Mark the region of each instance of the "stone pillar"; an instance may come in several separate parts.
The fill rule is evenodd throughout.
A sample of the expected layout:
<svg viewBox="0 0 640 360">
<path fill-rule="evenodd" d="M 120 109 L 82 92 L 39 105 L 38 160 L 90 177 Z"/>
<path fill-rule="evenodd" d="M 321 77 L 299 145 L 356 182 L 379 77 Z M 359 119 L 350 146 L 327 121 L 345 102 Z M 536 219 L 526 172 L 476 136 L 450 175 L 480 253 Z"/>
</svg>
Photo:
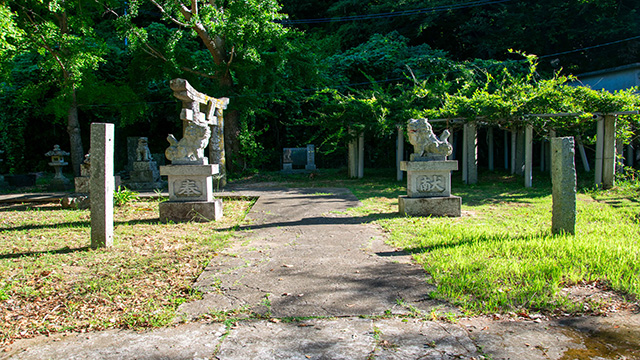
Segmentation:
<svg viewBox="0 0 640 360">
<path fill-rule="evenodd" d="M 549 141 L 546 148 L 547 148 L 546 155 L 546 161 L 549 165 L 547 166 L 547 170 L 550 174 L 551 172 L 551 148 L 550 139 L 556 137 L 556 131 L 554 130 L 549 130 L 549 134 L 548 137 Z"/>
<path fill-rule="evenodd" d="M 516 174 L 516 156 L 517 150 L 516 152 L 517 144 L 517 131 L 512 129 L 511 134 L 511 174 Z"/>
<path fill-rule="evenodd" d="M 624 146 L 623 142 L 621 138 L 616 138 L 616 161 L 615 172 L 618 173 L 622 173 L 624 170 L 625 161 L 624 156 Z"/>
<path fill-rule="evenodd" d="M 525 129 L 525 139 L 524 143 L 525 147 L 524 182 L 524 187 L 532 187 L 532 172 L 533 168 L 532 164 L 533 160 L 533 128 L 531 125 L 527 125 Z"/>
<path fill-rule="evenodd" d="M 575 234 L 576 213 L 576 182 L 575 157 L 574 140 L 571 136 L 561 138 L 551 138 L 552 165 L 552 196 L 553 200 L 552 219 L 552 234 L 558 234 L 566 233 L 569 234 Z"/>
<path fill-rule="evenodd" d="M 463 181 L 467 184 L 476 184 L 478 181 L 477 156 L 477 127 L 475 122 L 469 122 L 464 125 L 464 138 L 463 167 Z"/>
<path fill-rule="evenodd" d="M 92 123 L 90 139 L 91 147 L 90 157 L 91 159 L 90 202 L 91 206 L 91 248 L 111 247 L 113 244 L 113 196 L 115 188 L 114 169 L 114 124 Z"/>
<path fill-rule="evenodd" d="M 582 143 L 580 135 L 579 134 L 576 138 L 576 142 L 581 156 L 581 160 L 583 164 L 584 169 L 586 172 L 590 172 L 590 168 L 584 147 L 583 143 Z"/>
<path fill-rule="evenodd" d="M 546 154 L 545 150 L 546 146 L 546 140 L 544 139 L 543 138 L 540 144 L 540 171 L 543 172 L 545 171 L 545 167 L 549 165 L 544 164 L 546 163 Z"/>
<path fill-rule="evenodd" d="M 504 166 L 505 170 L 509 170 L 509 141 L 508 137 L 509 133 L 507 130 L 504 130 L 504 139 L 503 143 L 504 149 Z"/>
<path fill-rule="evenodd" d="M 524 175 L 525 155 L 525 129 L 521 128 L 517 130 L 516 143 L 516 152 L 515 150 L 516 160 L 515 173 L 520 176 Z"/>
<path fill-rule="evenodd" d="M 349 133 L 352 138 L 348 145 L 348 175 L 350 178 L 354 178 L 358 176 L 358 140 L 357 135 L 354 130 L 349 129 Z"/>
<path fill-rule="evenodd" d="M 209 153 L 212 163 L 219 165 L 219 173 L 216 178 L 219 179 L 217 188 L 225 187 L 227 183 L 226 168 L 226 157 L 224 143 L 224 123 L 223 116 L 219 116 L 217 124 L 211 127 L 212 133 L 210 140 Z"/>
<path fill-rule="evenodd" d="M 468 148 L 468 133 L 466 125 L 466 123 L 463 127 L 462 138 L 462 165 L 461 163 L 462 168 L 461 170 L 463 183 L 467 184 L 468 182 L 468 170 L 469 172 L 468 165 L 468 156 L 469 158 L 467 146 Z"/>
<path fill-rule="evenodd" d="M 402 126 L 398 126 L 397 129 L 396 158 L 397 180 L 399 181 L 403 180 L 403 172 L 401 169 L 400 164 L 403 160 L 404 146 L 404 134 Z"/>
<path fill-rule="evenodd" d="M 487 136 L 488 144 L 488 166 L 490 171 L 494 171 L 494 129 L 491 125 L 487 130 L 488 132 Z"/>
<path fill-rule="evenodd" d="M 307 146 L 307 152 L 306 150 L 307 158 L 307 162 L 305 166 L 305 170 L 309 170 L 312 171 L 316 170 L 315 159 L 315 149 L 314 145 L 310 144 L 308 145 Z"/>
<path fill-rule="evenodd" d="M 608 189 L 614 186 L 616 158 L 616 137 L 615 133 L 616 125 L 616 115 L 605 115 L 604 120 L 604 133 L 603 154 L 602 177 L 602 184 L 603 188 Z"/>
<path fill-rule="evenodd" d="M 363 132 L 359 134 L 358 143 L 358 178 L 363 178 L 364 176 L 364 132 Z"/>
<path fill-rule="evenodd" d="M 602 187 L 603 165 L 604 136 L 604 119 L 598 117 L 597 126 L 596 143 L 595 166 L 595 187 Z"/>
</svg>

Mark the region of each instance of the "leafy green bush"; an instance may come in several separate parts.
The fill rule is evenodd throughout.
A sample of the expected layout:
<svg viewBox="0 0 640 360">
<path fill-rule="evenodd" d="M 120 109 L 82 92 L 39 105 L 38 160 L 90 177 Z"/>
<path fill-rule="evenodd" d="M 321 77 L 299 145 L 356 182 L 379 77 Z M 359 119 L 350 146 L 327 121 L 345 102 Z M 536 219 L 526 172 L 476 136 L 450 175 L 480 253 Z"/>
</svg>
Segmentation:
<svg viewBox="0 0 640 360">
<path fill-rule="evenodd" d="M 119 207 L 138 200 L 139 196 L 139 193 L 135 192 L 124 187 L 119 186 L 113 197 L 114 199 L 114 205 Z"/>
</svg>

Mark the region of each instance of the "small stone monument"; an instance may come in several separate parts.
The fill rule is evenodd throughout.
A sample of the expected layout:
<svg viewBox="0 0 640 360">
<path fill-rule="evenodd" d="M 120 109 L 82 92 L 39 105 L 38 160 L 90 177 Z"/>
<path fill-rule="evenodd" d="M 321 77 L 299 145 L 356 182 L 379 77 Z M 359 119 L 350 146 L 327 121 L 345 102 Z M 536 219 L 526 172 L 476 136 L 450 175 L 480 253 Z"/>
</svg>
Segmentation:
<svg viewBox="0 0 640 360">
<path fill-rule="evenodd" d="M 315 149 L 314 145 L 310 144 L 305 148 L 283 148 L 283 166 L 282 173 L 294 173 L 316 171 L 315 158 Z"/>
<path fill-rule="evenodd" d="M 451 171 L 459 169 L 457 161 L 446 160 L 446 157 L 452 153 L 453 147 L 446 141 L 450 134 L 446 129 L 439 138 L 434 134 L 432 128 L 427 119 L 410 119 L 407 126 L 409 141 L 414 147 L 414 153 L 410 155 L 410 161 L 401 161 L 400 169 L 407 172 L 407 196 L 399 196 L 399 213 L 413 216 L 444 216 L 457 217 L 461 216 L 461 197 L 451 196 Z"/>
<path fill-rule="evenodd" d="M 161 181 L 159 169 L 157 164 L 152 157 L 148 145 L 148 137 L 139 137 L 137 141 L 137 146 L 135 150 L 135 156 L 130 173 L 130 178 L 126 185 L 129 188 L 133 190 L 147 190 L 162 189 L 165 184 Z"/>
<path fill-rule="evenodd" d="M 169 201 L 161 203 L 159 209 L 161 221 L 209 221 L 216 220 L 222 217 L 222 200 L 213 198 L 213 175 L 219 174 L 219 164 L 209 164 L 208 158 L 204 156 L 204 149 L 208 144 L 212 132 L 210 128 L 222 120 L 223 110 L 227 108 L 228 98 L 214 98 L 197 91 L 184 79 L 173 79 L 170 85 L 175 97 L 184 102 L 180 117 L 183 121 L 183 137 L 179 140 L 171 134 L 167 138 L 170 145 L 165 152 L 167 158 L 173 164 L 160 167 L 160 174 L 168 176 L 169 188 Z"/>
<path fill-rule="evenodd" d="M 51 157 L 51 161 L 49 163 L 50 166 L 54 167 L 55 171 L 55 176 L 51 181 L 48 187 L 49 190 L 65 190 L 71 188 L 71 182 L 64 176 L 61 169 L 69 163 L 65 161 L 64 157 L 71 155 L 68 152 L 61 150 L 59 145 L 54 145 L 53 149 L 45 154 L 45 156 Z"/>
</svg>

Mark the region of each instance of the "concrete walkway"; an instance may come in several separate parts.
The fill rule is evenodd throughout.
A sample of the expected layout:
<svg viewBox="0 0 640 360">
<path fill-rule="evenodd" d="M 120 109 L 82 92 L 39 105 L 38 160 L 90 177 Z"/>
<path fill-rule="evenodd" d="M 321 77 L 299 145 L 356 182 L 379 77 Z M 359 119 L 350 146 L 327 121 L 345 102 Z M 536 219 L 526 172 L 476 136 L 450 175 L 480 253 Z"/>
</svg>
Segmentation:
<svg viewBox="0 0 640 360">
<path fill-rule="evenodd" d="M 559 320 L 549 320 L 543 317 L 528 319 L 464 318 L 451 322 L 444 321 L 447 315 L 459 315 L 458 310 L 450 305 L 430 299 L 428 294 L 435 289 L 428 282 L 428 275 L 404 253 L 384 244 L 385 233 L 364 218 L 352 217 L 340 212 L 360 204 L 347 189 L 324 188 L 320 189 L 243 189 L 222 195 L 260 197 L 248 215 L 249 224 L 241 228 L 242 238 L 222 254 L 214 258 L 194 285 L 205 293 L 202 300 L 182 305 L 179 309 L 181 319 L 192 319 L 222 311 L 241 309 L 262 315 L 262 319 L 246 319 L 227 324 L 196 321 L 140 333 L 117 330 L 33 339 L 16 342 L 9 353 L 0 354 L 1 358 L 30 359 L 402 359 L 618 359 L 640 359 L 640 315 L 627 313 L 603 317 L 566 318 Z M 440 316 L 437 321 L 425 320 Z"/>
</svg>

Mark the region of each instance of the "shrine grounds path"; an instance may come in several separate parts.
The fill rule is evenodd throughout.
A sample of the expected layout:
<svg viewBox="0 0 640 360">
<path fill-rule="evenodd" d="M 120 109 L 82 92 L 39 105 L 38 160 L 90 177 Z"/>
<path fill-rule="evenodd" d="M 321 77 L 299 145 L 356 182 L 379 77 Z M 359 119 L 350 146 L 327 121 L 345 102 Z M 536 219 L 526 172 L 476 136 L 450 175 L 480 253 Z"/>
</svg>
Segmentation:
<svg viewBox="0 0 640 360">
<path fill-rule="evenodd" d="M 464 317 L 454 306 L 430 298 L 429 293 L 435 289 L 428 281 L 429 275 L 406 254 L 385 244 L 386 233 L 366 219 L 348 215 L 345 210 L 361 205 L 349 190 L 341 188 L 294 189 L 238 187 L 222 196 L 246 196 L 259 198 L 247 216 L 250 222 L 239 229 L 243 237 L 232 247 L 214 257 L 194 285 L 204 293 L 203 300 L 182 304 L 175 326 L 141 332 L 118 330 L 49 336 L 15 342 L 10 352 L 0 354 L 3 359 L 364 359 L 640 359 L 640 314 L 620 313 L 605 317 L 545 318 Z M 236 317 L 231 322 L 205 320 L 228 316 Z"/>
</svg>

